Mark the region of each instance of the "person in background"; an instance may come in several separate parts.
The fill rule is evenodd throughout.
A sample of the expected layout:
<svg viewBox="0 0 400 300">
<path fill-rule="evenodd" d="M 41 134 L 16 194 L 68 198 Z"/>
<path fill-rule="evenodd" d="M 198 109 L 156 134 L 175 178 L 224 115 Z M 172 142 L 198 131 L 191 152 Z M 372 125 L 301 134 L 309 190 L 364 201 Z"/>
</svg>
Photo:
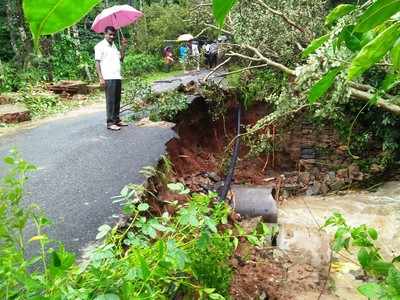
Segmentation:
<svg viewBox="0 0 400 300">
<path fill-rule="evenodd" d="M 190 42 L 189 40 L 189 45 L 190 51 L 191 56 L 196 65 L 196 70 L 199 71 L 200 71 L 200 54 L 198 46 L 198 42 L 196 41 L 191 40 Z"/>
<path fill-rule="evenodd" d="M 115 131 L 120 130 L 122 126 L 128 126 L 122 122 L 121 122 L 119 114 L 120 113 L 121 91 L 121 63 L 124 59 L 127 42 L 125 39 L 122 40 L 121 51 L 118 50 L 114 43 L 116 33 L 116 29 L 111 26 L 105 27 L 104 39 L 95 46 L 95 53 L 96 69 L 100 82 L 101 86 L 105 87 L 107 119 L 107 129 Z"/>
<path fill-rule="evenodd" d="M 211 68 L 210 65 L 210 44 L 211 44 L 208 40 L 205 44 L 204 42 L 203 48 L 205 59 L 205 64 L 210 68 Z"/>
<path fill-rule="evenodd" d="M 189 52 L 188 48 L 186 44 L 181 44 L 181 46 L 179 48 L 179 61 L 181 64 L 183 68 L 184 73 L 186 73 L 186 67 L 188 56 L 188 52 Z"/>
<path fill-rule="evenodd" d="M 166 70 L 168 72 L 170 72 L 172 66 L 174 62 L 173 54 L 172 52 L 172 48 L 169 46 L 167 46 L 164 50 L 164 58 Z"/>
<path fill-rule="evenodd" d="M 218 62 L 218 45 L 217 41 L 213 41 L 209 46 L 209 64 L 210 68 L 213 68 L 217 66 Z"/>
</svg>

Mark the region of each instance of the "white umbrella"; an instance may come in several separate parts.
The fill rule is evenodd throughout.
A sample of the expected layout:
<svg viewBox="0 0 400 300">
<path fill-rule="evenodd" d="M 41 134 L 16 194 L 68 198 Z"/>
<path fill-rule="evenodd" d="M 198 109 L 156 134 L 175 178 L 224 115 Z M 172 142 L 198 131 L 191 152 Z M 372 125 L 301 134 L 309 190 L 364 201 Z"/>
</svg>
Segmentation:
<svg viewBox="0 0 400 300">
<path fill-rule="evenodd" d="M 184 34 L 180 35 L 177 39 L 178 42 L 184 42 L 193 40 L 195 38 L 190 34 Z"/>
</svg>

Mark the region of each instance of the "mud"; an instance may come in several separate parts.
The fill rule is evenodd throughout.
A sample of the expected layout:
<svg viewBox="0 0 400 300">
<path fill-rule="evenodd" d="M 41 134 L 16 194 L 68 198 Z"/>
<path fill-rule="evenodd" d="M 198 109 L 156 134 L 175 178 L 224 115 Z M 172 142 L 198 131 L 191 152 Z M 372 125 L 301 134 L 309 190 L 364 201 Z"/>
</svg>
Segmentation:
<svg viewBox="0 0 400 300">
<path fill-rule="evenodd" d="M 235 137 L 236 105 L 234 101 L 228 102 L 228 111 L 225 118 L 214 121 L 209 112 L 209 107 L 207 102 L 200 98 L 196 98 L 187 111 L 179 116 L 176 121 L 177 125 L 174 129 L 178 136 L 167 144 L 167 151 L 170 158 L 173 163 L 176 175 L 176 179 L 187 184 L 192 190 L 197 191 L 198 188 L 195 183 L 195 179 L 200 173 L 210 172 L 214 173 L 223 178 L 230 162 L 231 156 L 231 149 L 226 150 L 226 146 L 230 144 Z M 275 160 L 276 169 L 268 168 L 267 172 L 263 171 L 269 157 L 264 156 L 254 159 L 247 157 L 249 149 L 242 141 L 240 149 L 240 154 L 235 172 L 234 183 L 241 184 L 245 183 L 250 184 L 264 185 L 268 183 L 268 178 L 277 176 L 284 171 L 294 167 L 295 163 L 288 160 L 284 163 L 279 162 L 283 160 L 281 156 L 276 155 Z M 268 112 L 268 107 L 263 104 L 259 104 L 246 111 L 242 120 L 242 126 L 253 124 Z"/>
</svg>

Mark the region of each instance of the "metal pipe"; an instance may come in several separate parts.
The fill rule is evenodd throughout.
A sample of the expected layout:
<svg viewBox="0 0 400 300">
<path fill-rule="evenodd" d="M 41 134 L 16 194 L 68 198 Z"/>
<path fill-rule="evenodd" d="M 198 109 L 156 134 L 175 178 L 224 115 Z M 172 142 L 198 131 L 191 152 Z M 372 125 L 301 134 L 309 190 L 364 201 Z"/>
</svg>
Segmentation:
<svg viewBox="0 0 400 300">
<path fill-rule="evenodd" d="M 240 102 L 237 109 L 237 125 L 236 129 L 237 132 L 236 139 L 234 147 L 233 155 L 231 161 L 229 170 L 224 182 L 224 185 L 221 193 L 220 194 L 220 200 L 223 201 L 225 200 L 229 190 L 230 190 L 231 183 L 233 178 L 237 160 L 239 154 L 240 144 L 241 122 L 241 116 L 242 110 Z"/>
</svg>

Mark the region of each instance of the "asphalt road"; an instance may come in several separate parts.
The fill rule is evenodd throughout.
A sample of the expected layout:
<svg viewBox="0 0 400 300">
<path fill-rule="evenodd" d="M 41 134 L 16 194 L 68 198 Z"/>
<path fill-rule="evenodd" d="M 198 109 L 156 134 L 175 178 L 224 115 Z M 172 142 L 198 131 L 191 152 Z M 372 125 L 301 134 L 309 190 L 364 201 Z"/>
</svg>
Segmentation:
<svg viewBox="0 0 400 300">
<path fill-rule="evenodd" d="M 99 226 L 105 223 L 111 224 L 116 220 L 120 210 L 119 204 L 113 204 L 110 198 L 118 194 L 127 183 L 141 183 L 145 180 L 139 173 L 142 167 L 156 164 L 161 156 L 165 151 L 165 143 L 174 136 L 173 130 L 165 128 L 139 128 L 132 125 L 123 128 L 118 132 L 113 132 L 105 129 L 105 112 L 97 112 L 89 114 L 53 121 L 42 125 L 36 128 L 23 131 L 11 136 L 0 137 L 0 157 L 4 157 L 12 147 L 17 147 L 24 159 L 38 166 L 38 171 L 32 173 L 26 188 L 27 193 L 24 199 L 24 203 L 36 203 L 43 209 L 54 224 L 49 233 L 50 237 L 64 242 L 67 249 L 77 253 L 94 240 Z"/>
</svg>

